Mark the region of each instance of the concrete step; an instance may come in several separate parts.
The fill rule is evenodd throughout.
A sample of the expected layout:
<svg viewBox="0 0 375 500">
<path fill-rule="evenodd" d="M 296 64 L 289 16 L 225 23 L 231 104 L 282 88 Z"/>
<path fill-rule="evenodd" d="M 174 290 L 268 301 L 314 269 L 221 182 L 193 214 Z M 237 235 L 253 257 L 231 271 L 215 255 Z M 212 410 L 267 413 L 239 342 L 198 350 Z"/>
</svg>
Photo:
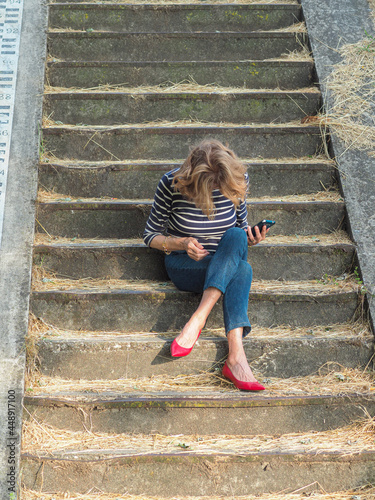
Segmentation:
<svg viewBox="0 0 375 500">
<path fill-rule="evenodd" d="M 215 138 L 229 144 L 236 154 L 243 157 L 279 158 L 300 157 L 317 154 L 322 147 L 322 132 L 318 126 L 296 124 L 276 125 L 252 125 L 222 124 L 196 124 L 192 122 L 174 122 L 149 125 L 119 126 L 110 127 L 98 126 L 51 126 L 43 128 L 43 147 L 45 152 L 51 152 L 60 159 L 74 159 L 90 161 L 108 161 L 130 159 L 171 159 L 187 157 L 190 146 L 197 143 L 206 138 Z"/>
<path fill-rule="evenodd" d="M 76 237 L 87 238 L 141 238 L 151 207 L 152 202 L 148 200 L 129 201 L 123 200 L 67 201 L 63 198 L 58 201 L 39 202 L 37 209 L 37 230 L 51 235 L 72 238 Z M 277 222 L 272 229 L 272 235 L 292 235 L 297 234 L 304 235 L 329 233 L 339 228 L 345 217 L 345 207 L 343 201 L 262 201 L 252 200 L 247 203 L 249 224 L 253 225 L 263 219 L 271 219 Z"/>
<path fill-rule="evenodd" d="M 39 183 L 47 190 L 79 198 L 84 197 L 107 197 L 133 199 L 146 198 L 153 199 L 157 185 L 163 174 L 182 165 L 184 160 L 157 162 L 148 161 L 108 162 L 81 162 L 50 160 L 44 160 L 39 165 Z M 321 190 L 331 188 L 335 181 L 335 168 L 334 163 L 318 157 L 312 158 L 290 159 L 286 162 L 274 160 L 244 160 L 251 183 L 250 189 L 251 195 L 255 197 L 272 196 L 281 196 L 315 193 Z"/>
<path fill-rule="evenodd" d="M 103 242 L 104 241 L 88 240 L 83 242 L 51 240 L 48 242 L 34 245 L 34 265 L 39 266 L 59 276 L 68 276 L 73 279 L 90 277 L 95 278 L 105 278 L 109 276 L 115 279 L 149 279 L 159 281 L 169 280 L 164 267 L 164 253 L 146 247 L 141 240 L 126 240 Z M 355 253 L 354 245 L 345 243 L 324 244 L 312 241 L 308 244 L 267 242 L 270 238 L 265 242 L 250 249 L 247 259 L 253 268 L 254 276 L 260 279 L 271 280 L 306 280 L 319 279 L 324 275 L 339 276 L 351 269 Z"/>
<path fill-rule="evenodd" d="M 103 31 L 85 32 L 87 31 L 55 31 L 48 32 L 48 52 L 51 57 L 69 61 L 134 61 L 195 61 L 218 60 L 222 61 L 233 60 L 234 53 L 236 60 L 277 58 L 286 53 L 301 50 L 301 46 L 305 43 L 306 34 L 284 31 L 271 31 L 207 33 L 127 33 Z"/>
<path fill-rule="evenodd" d="M 256 4 L 224 4 L 220 5 L 216 3 L 194 4 L 171 4 L 161 5 L 144 3 L 136 5 L 113 3 L 52 3 L 49 8 L 49 27 L 59 29 L 119 31 L 124 32 L 134 32 L 145 31 L 149 32 L 226 31 L 271 30 L 286 27 L 301 20 L 301 7 L 297 4 L 275 4 L 265 5 L 260 2 Z"/>
<path fill-rule="evenodd" d="M 165 332 L 182 328 L 198 305 L 201 295 L 177 290 L 173 285 L 168 283 L 130 281 L 120 280 L 111 284 L 110 280 L 97 283 L 53 279 L 33 285 L 40 291 L 34 291 L 31 296 L 31 310 L 36 317 L 59 328 L 74 330 L 111 331 L 133 332 L 140 331 Z M 332 283 L 331 285 L 315 282 L 258 282 L 254 281 L 249 299 L 249 308 L 250 320 L 254 325 L 266 327 L 277 325 L 286 325 L 306 327 L 347 322 L 354 316 L 358 301 L 357 284 L 348 282 Z M 207 328 L 219 328 L 223 326 L 221 302 L 220 300 L 211 313 L 207 324 Z"/>
<path fill-rule="evenodd" d="M 370 416 L 375 415 L 375 398 L 373 393 L 364 390 L 360 393 L 342 394 L 308 394 L 291 395 L 275 394 L 267 396 L 231 391 L 212 394 L 200 392 L 187 396 L 183 393 L 173 396 L 160 394 L 144 395 L 130 394 L 126 395 L 122 392 L 101 394 L 90 391 L 75 392 L 68 394 L 47 394 L 33 395 L 29 392 L 23 397 L 26 410 L 24 417 L 26 421 L 35 420 L 49 426 L 70 431 L 81 431 L 86 427 L 94 432 L 123 434 L 128 433 L 159 434 L 224 435 L 228 433 L 228 422 L 231 422 L 230 431 L 231 435 L 246 436 L 270 434 L 281 435 L 287 433 L 326 431 L 349 424 L 365 416 L 365 408 Z"/>
<path fill-rule="evenodd" d="M 48 376 L 74 380 L 114 380 L 125 378 L 149 377 L 163 375 L 167 376 L 192 375 L 213 370 L 217 367 L 221 367 L 228 352 L 227 338 L 213 336 L 209 330 L 204 337 L 199 339 L 192 352 L 187 358 L 173 359 L 170 354 L 171 337 L 153 336 L 142 334 L 132 336 L 110 335 L 101 337 L 85 335 L 74 338 L 54 335 L 43 338 L 36 344 L 41 373 Z M 251 336 L 244 340 L 244 347 L 250 366 L 264 377 L 276 377 L 280 378 L 301 377 L 318 372 L 321 367 L 331 362 L 336 363 L 342 367 L 364 369 L 370 364 L 374 350 L 374 337 L 369 333 L 364 339 L 354 335 L 341 338 L 331 337 L 331 329 L 326 337 L 324 330 L 320 334 L 308 334 L 306 329 L 306 335 L 299 338 L 281 338 L 267 334 L 262 337 L 261 330 L 257 332 L 259 336 Z"/>
<path fill-rule="evenodd" d="M 173 61 L 165 62 L 160 60 L 155 62 L 145 61 L 126 62 L 118 61 L 95 61 L 65 61 L 51 60 L 47 62 L 46 79 L 50 85 L 57 87 L 91 88 L 101 85 L 126 85 L 130 86 L 149 85 L 159 85 L 168 82 L 180 82 L 186 80 L 190 81 L 193 75 L 194 81 L 201 85 L 205 85 L 215 83 L 222 86 L 236 86 L 246 88 L 274 88 L 287 89 L 304 88 L 310 86 L 313 80 L 313 60 L 279 60 L 261 61 L 257 60 L 237 61 L 185 61 L 179 62 Z"/>
<path fill-rule="evenodd" d="M 352 454 L 349 445 L 338 448 L 327 442 L 325 448 L 319 448 L 319 452 L 309 451 L 309 447 L 298 442 L 289 447 L 285 445 L 270 451 L 267 442 L 258 448 L 252 447 L 238 451 L 238 439 L 233 445 L 235 449 L 217 453 L 214 446 L 207 452 L 177 450 L 185 444 L 184 435 L 172 441 L 169 451 L 153 451 L 153 439 L 150 435 L 150 447 L 132 449 L 122 448 L 106 450 L 72 448 L 66 451 L 47 453 L 42 450 L 33 454 L 22 453 L 23 479 L 26 487 L 32 487 L 41 492 L 66 491 L 81 493 L 87 492 L 87 485 L 104 493 L 117 493 L 125 490 L 128 494 L 142 494 L 146 490 L 148 495 L 171 495 L 175 496 L 233 494 L 237 495 L 256 494 L 277 491 L 294 491 L 316 483 L 327 492 L 357 487 L 375 482 L 375 454 L 369 443 L 360 453 Z M 189 445 L 193 450 L 200 447 L 196 440 Z M 131 447 L 138 437 L 134 436 Z M 247 445 L 247 440 L 242 440 L 243 445 Z M 43 467 L 43 477 L 39 472 Z M 299 438 L 304 442 L 304 435 Z"/>
<path fill-rule="evenodd" d="M 264 92 L 245 91 L 232 93 L 228 92 L 172 92 L 148 92 L 138 91 L 133 93 L 121 91 L 89 92 L 84 91 L 47 93 L 44 97 L 44 113 L 55 120 L 67 124 L 110 125 L 128 123 L 142 123 L 159 120 L 173 121 L 180 120 L 197 120 L 202 121 L 247 123 L 251 122 L 268 123 L 283 123 L 304 118 L 306 116 L 315 115 L 320 106 L 321 99 L 320 92 L 313 88 L 308 90 L 287 92 L 283 91 L 272 92 L 268 91 Z"/>
<path fill-rule="evenodd" d="M 348 490 L 336 492 L 335 494 L 342 500 L 353 500 L 353 496 L 357 496 L 365 500 L 372 500 L 371 495 L 374 495 L 375 490 L 372 486 L 363 486 Z M 272 493 L 272 500 L 305 500 L 306 496 L 304 493 L 287 494 L 285 493 Z M 35 490 L 23 488 L 22 491 L 22 498 L 25 500 L 39 500 L 39 493 Z M 133 495 L 131 500 L 167 500 L 168 497 L 154 497 L 145 496 L 143 493 L 142 495 Z M 324 493 L 320 488 L 319 493 L 315 491 L 316 499 L 314 500 L 332 500 L 332 494 L 328 493 Z M 53 493 L 53 500 L 65 500 L 64 493 Z M 270 500 L 268 493 L 262 494 L 256 496 L 256 500 Z M 129 500 L 129 495 L 116 494 L 116 500 Z M 223 499 L 222 495 L 218 496 L 211 496 L 204 500 L 221 500 Z M 111 496 L 102 495 L 98 500 L 112 500 Z M 245 496 L 242 500 L 255 500 L 253 495 L 249 496 Z M 88 496 L 81 496 L 81 500 L 93 500 Z"/>
</svg>

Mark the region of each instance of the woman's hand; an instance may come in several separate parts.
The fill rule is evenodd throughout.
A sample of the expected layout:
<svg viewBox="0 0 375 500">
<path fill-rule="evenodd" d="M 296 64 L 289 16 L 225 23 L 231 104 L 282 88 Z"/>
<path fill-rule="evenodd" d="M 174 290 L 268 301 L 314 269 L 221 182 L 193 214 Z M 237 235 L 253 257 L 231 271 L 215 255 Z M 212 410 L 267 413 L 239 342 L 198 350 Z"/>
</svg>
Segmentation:
<svg viewBox="0 0 375 500">
<path fill-rule="evenodd" d="M 262 231 L 259 231 L 259 227 L 254 225 L 254 229 L 256 234 L 255 238 L 253 235 L 250 226 L 248 226 L 246 230 L 245 230 L 247 234 L 248 244 L 249 246 L 253 246 L 259 243 L 264 240 L 269 229 L 268 230 L 264 224 Z"/>
<path fill-rule="evenodd" d="M 199 261 L 206 257 L 209 253 L 195 238 L 191 237 L 187 237 L 186 239 L 185 237 L 183 243 L 184 249 L 187 253 L 189 257 L 196 261 Z"/>
</svg>

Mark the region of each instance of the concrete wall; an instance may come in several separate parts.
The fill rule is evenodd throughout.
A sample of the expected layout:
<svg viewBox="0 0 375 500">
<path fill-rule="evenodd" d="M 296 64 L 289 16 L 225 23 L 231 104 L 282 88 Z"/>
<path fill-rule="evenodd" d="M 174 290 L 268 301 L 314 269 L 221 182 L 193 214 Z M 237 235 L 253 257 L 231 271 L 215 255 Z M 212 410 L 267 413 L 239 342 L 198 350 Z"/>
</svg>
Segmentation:
<svg viewBox="0 0 375 500">
<path fill-rule="evenodd" d="M 375 158 L 370 156 L 365 152 L 347 148 L 335 133 L 331 134 L 333 149 L 339 171 L 340 181 L 345 200 L 352 236 L 357 247 L 359 264 L 364 283 L 369 292 L 368 296 L 373 328 L 375 319 L 375 238 Z M 371 35 L 375 34 L 374 25 L 370 16 L 370 9 L 367 0 L 300 0 L 306 21 L 318 77 L 323 93 L 325 109 L 329 112 L 333 107 L 333 96 L 327 89 L 325 83 L 334 69 L 333 66 L 342 60 L 339 50 L 343 45 L 355 43 L 365 38 L 365 31 Z"/>
<path fill-rule="evenodd" d="M 0 430 L 0 495 L 1 499 L 18 498 L 7 488 L 12 484 L 7 482 L 14 474 L 17 478 L 19 470 L 19 457 L 22 410 L 23 384 L 25 363 L 25 347 L 24 338 L 27 333 L 31 264 L 37 184 L 38 149 L 39 145 L 38 132 L 41 119 L 41 98 L 43 87 L 45 51 L 46 8 L 42 0 L 27 0 L 24 5 L 15 104 L 12 133 L 2 241 L 0 252 L 0 418 L 1 425 Z M 12 436 L 12 429 L 8 428 L 8 401 L 10 410 L 15 405 L 15 423 Z M 12 423 L 13 413 L 9 412 L 9 422 Z"/>
</svg>

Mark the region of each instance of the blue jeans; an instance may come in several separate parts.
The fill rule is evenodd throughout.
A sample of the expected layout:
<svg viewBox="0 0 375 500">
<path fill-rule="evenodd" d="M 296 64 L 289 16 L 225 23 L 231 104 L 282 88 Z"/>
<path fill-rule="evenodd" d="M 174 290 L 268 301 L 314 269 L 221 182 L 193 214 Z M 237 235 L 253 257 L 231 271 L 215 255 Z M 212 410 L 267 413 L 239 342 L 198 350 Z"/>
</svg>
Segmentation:
<svg viewBox="0 0 375 500">
<path fill-rule="evenodd" d="M 251 325 L 247 316 L 249 294 L 252 280 L 252 269 L 247 260 L 247 235 L 243 229 L 235 227 L 226 231 L 219 243 L 217 250 L 198 262 L 190 258 L 185 251 L 173 252 L 165 257 L 166 270 L 171 280 L 179 290 L 201 293 L 209 287 L 215 287 L 223 293 L 223 313 L 226 334 L 233 329 L 242 327 L 244 337 L 251 331 Z"/>
</svg>

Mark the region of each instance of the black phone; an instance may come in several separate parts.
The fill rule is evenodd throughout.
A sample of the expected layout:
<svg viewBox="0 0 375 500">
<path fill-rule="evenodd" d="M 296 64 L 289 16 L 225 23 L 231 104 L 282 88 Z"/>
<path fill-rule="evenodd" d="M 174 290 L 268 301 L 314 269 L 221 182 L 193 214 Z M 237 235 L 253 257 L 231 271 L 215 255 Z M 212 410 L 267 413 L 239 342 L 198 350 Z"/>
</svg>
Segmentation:
<svg viewBox="0 0 375 500">
<path fill-rule="evenodd" d="M 255 229 L 255 226 L 258 226 L 260 233 L 264 225 L 265 227 L 266 225 L 267 229 L 274 225 L 276 222 L 277 221 L 268 220 L 264 219 L 251 228 L 252 233 L 255 238 L 256 236 Z"/>
</svg>

